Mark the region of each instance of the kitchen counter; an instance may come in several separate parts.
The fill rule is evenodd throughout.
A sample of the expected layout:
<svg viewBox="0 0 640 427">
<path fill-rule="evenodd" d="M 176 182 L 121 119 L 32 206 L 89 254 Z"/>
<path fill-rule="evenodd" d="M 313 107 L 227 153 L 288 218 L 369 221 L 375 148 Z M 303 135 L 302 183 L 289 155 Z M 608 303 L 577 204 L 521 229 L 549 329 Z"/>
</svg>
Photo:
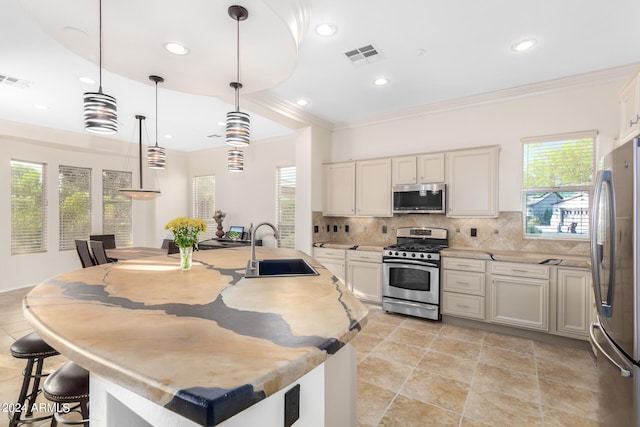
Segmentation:
<svg viewBox="0 0 640 427">
<path fill-rule="evenodd" d="M 440 252 L 442 257 L 453 257 L 500 261 L 539 264 L 564 266 L 568 267 L 589 268 L 590 264 L 590 260 L 588 256 L 528 252 L 516 251 L 497 251 L 482 249 L 470 249 L 448 248 Z"/>
<path fill-rule="evenodd" d="M 317 242 L 312 246 L 317 247 L 335 249 L 354 250 L 377 251 L 383 251 L 385 245 L 383 244 L 374 243 L 356 244 L 348 242 Z"/>
<path fill-rule="evenodd" d="M 367 322 L 367 308 L 328 271 L 313 259 L 299 252 L 286 249 L 256 248 L 257 258 L 304 258 L 319 272 L 317 276 L 293 277 L 245 278 L 244 274 L 250 251 L 248 247 L 194 252 L 192 271 L 180 271 L 178 254 L 106 264 L 59 275 L 40 284 L 24 298 L 24 314 L 33 329 L 62 354 L 89 370 L 92 378 L 103 378 L 199 425 L 208 426 L 216 425 L 279 392 L 327 361 L 349 343 Z M 94 392 L 92 387 L 92 425 L 94 425 Z"/>
</svg>

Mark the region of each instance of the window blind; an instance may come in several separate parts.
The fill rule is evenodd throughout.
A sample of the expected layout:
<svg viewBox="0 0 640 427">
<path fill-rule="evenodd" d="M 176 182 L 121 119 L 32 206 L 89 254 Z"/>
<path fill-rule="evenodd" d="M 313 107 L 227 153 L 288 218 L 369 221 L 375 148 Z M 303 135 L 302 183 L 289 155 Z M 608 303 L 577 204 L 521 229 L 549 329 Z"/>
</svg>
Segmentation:
<svg viewBox="0 0 640 427">
<path fill-rule="evenodd" d="M 296 166 L 291 167 L 280 167 L 276 169 L 276 209 L 277 227 L 279 231 L 278 247 L 289 248 L 295 248 L 295 201 L 296 179 Z"/>
<path fill-rule="evenodd" d="M 75 249 L 75 239 L 79 239 L 88 240 L 91 229 L 91 169 L 78 167 L 59 165 L 59 250 Z"/>
<path fill-rule="evenodd" d="M 132 246 L 132 200 L 118 192 L 119 188 L 132 188 L 132 173 L 124 171 L 103 170 L 102 174 L 103 196 L 103 227 L 102 234 L 115 234 L 116 246 Z"/>
<path fill-rule="evenodd" d="M 215 211 L 215 175 L 208 175 L 206 176 L 198 176 L 192 178 L 192 216 L 204 220 L 207 226 L 207 230 L 199 235 L 199 240 L 206 240 L 215 237 L 217 224 L 213 218 Z"/>
<path fill-rule="evenodd" d="M 11 255 L 18 254 L 44 252 L 47 248 L 47 228 L 46 173 L 47 169 L 46 164 L 14 160 L 11 160 Z"/>
</svg>

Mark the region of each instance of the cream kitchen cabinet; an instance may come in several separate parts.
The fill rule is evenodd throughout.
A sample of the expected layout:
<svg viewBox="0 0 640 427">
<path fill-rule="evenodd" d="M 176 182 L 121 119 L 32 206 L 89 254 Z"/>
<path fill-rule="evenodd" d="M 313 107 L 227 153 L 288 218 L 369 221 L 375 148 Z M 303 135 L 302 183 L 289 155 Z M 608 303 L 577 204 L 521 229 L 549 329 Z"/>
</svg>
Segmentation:
<svg viewBox="0 0 640 427">
<path fill-rule="evenodd" d="M 499 146 L 492 146 L 480 148 L 447 152 L 446 157 L 447 211 L 447 217 L 498 217 L 498 166 Z"/>
<path fill-rule="evenodd" d="M 391 166 L 391 158 L 377 159 L 356 162 L 356 215 L 361 216 L 365 216 L 388 217 L 392 216 Z"/>
<path fill-rule="evenodd" d="M 356 198 L 355 194 L 356 162 L 346 162 L 344 163 L 325 164 L 323 168 L 324 178 L 324 190 L 323 213 L 326 216 L 351 216 L 355 215 Z"/>
<path fill-rule="evenodd" d="M 593 319 L 595 311 L 592 295 L 591 284 L 591 274 L 589 270 L 576 268 L 558 267 L 556 271 L 556 316 L 554 333 L 560 335 L 587 340 L 589 335 L 589 326 Z"/>
<path fill-rule="evenodd" d="M 549 267 L 544 265 L 489 261 L 491 275 L 489 285 L 488 321 L 495 323 L 542 331 L 549 331 Z"/>
<path fill-rule="evenodd" d="M 450 315 L 480 320 L 485 320 L 485 261 L 476 259 L 453 258 L 442 257 L 442 313 L 445 315 Z"/>
<path fill-rule="evenodd" d="M 344 249 L 319 248 L 314 248 L 314 258 L 319 262 L 339 279 L 344 283 L 346 270 L 345 251 Z"/>
<path fill-rule="evenodd" d="M 441 183 L 445 181 L 445 153 L 434 153 L 432 154 L 426 154 L 411 156 L 398 157 L 392 158 L 392 185 L 405 184 L 428 183 Z"/>
<path fill-rule="evenodd" d="M 369 301 L 378 302 L 382 301 L 382 252 L 353 250 L 346 252 L 347 263 L 346 266 L 346 283 L 348 287 L 358 298 Z"/>
<path fill-rule="evenodd" d="M 622 144 L 637 134 L 640 130 L 640 73 L 634 76 L 630 81 L 625 84 L 619 93 L 620 113 L 620 133 L 619 144 Z"/>
</svg>

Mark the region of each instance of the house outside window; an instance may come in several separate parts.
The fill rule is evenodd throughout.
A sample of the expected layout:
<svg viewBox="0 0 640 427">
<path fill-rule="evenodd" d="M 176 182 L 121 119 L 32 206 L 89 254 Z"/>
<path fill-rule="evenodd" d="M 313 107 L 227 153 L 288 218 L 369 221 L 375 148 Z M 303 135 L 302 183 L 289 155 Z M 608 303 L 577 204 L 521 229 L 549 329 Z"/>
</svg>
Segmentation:
<svg viewBox="0 0 640 427">
<path fill-rule="evenodd" d="M 47 165 L 43 163 L 37 163 L 15 160 L 11 160 L 11 255 L 43 252 L 47 251 L 47 202 L 46 195 L 47 188 L 46 181 Z"/>
<path fill-rule="evenodd" d="M 116 246 L 132 246 L 133 241 L 132 236 L 132 200 L 128 197 L 121 194 L 118 190 L 124 188 L 132 188 L 132 176 L 131 172 L 121 171 L 103 170 L 103 227 L 102 234 L 115 234 Z"/>
<path fill-rule="evenodd" d="M 207 230 L 199 236 L 200 240 L 214 239 L 217 226 L 213 218 L 215 211 L 215 175 L 208 175 L 206 176 L 197 176 L 192 178 L 192 217 L 204 220 L 207 226 Z"/>
<path fill-rule="evenodd" d="M 78 167 L 59 165 L 59 249 L 64 250 L 75 249 L 75 239 L 84 240 L 88 240 L 91 232 L 91 169 Z"/>
<path fill-rule="evenodd" d="M 296 166 L 291 167 L 278 167 L 276 170 L 276 209 L 277 227 L 279 231 L 278 247 L 287 248 L 295 248 L 295 201 L 296 179 Z"/>
<path fill-rule="evenodd" d="M 590 206 L 591 194 L 595 172 L 595 141 L 598 131 L 588 131 L 528 138 L 523 138 L 523 230 L 524 238 L 535 239 L 575 240 L 588 241 L 590 233 Z"/>
</svg>

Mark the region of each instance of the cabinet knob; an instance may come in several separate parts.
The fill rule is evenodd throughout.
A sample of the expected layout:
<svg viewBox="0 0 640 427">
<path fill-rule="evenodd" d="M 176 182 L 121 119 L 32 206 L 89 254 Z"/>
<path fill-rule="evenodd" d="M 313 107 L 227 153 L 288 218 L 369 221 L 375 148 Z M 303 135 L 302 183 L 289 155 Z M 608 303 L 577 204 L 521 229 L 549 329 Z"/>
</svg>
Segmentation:
<svg viewBox="0 0 640 427">
<path fill-rule="evenodd" d="M 636 114 L 635 122 L 634 120 L 630 120 L 629 123 L 629 127 L 632 127 L 637 124 L 640 120 L 640 114 Z"/>
</svg>

